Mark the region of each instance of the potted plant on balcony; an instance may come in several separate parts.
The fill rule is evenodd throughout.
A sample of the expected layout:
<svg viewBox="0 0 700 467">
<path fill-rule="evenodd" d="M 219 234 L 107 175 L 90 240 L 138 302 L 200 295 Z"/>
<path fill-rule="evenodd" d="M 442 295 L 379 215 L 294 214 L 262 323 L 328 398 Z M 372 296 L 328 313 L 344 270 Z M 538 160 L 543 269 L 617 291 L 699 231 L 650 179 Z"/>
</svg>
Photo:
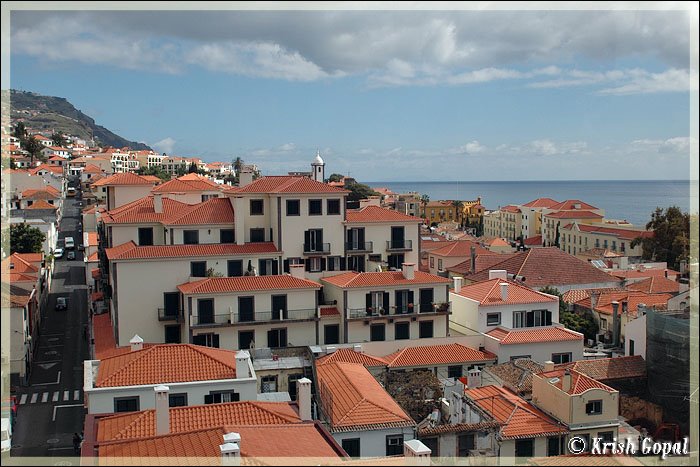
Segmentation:
<svg viewBox="0 0 700 467">
<path fill-rule="evenodd" d="M 413 311 L 414 306 L 413 303 L 409 303 L 407 306 L 408 309 L 408 313 L 412 313 Z"/>
<path fill-rule="evenodd" d="M 371 316 L 373 314 L 374 308 L 372 307 L 368 307 L 367 310 L 367 316 Z"/>
<path fill-rule="evenodd" d="M 380 315 L 385 315 L 389 312 L 382 307 L 378 307 L 380 308 L 378 310 Z"/>
</svg>

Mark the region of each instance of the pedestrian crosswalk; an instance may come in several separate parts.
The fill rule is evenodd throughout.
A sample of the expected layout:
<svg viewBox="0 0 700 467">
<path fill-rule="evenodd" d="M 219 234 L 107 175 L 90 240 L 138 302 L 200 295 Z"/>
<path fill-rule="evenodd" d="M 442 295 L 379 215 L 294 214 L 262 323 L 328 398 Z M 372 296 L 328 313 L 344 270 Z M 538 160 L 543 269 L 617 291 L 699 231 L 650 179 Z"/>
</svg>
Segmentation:
<svg viewBox="0 0 700 467">
<path fill-rule="evenodd" d="M 28 404 L 57 402 L 80 401 L 82 396 L 82 390 L 78 389 L 73 390 L 68 390 L 31 393 L 24 393 L 19 396 L 19 405 L 24 405 Z"/>
</svg>

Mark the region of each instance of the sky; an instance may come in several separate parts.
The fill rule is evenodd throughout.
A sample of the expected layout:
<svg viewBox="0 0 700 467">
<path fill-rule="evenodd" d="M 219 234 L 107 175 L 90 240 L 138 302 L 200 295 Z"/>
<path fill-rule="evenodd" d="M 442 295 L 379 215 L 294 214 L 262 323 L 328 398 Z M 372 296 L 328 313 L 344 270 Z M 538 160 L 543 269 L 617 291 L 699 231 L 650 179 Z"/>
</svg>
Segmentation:
<svg viewBox="0 0 700 467">
<path fill-rule="evenodd" d="M 559 10 L 551 3 L 537 10 L 498 9 L 493 3 L 469 3 L 470 10 L 454 10 L 455 6 L 411 2 L 406 10 L 384 10 L 362 3 L 343 4 L 344 10 L 305 10 L 301 3 L 285 7 L 292 11 L 267 10 L 268 4 L 236 3 L 248 10 L 198 10 L 199 4 L 180 3 L 189 11 L 26 10 L 23 2 L 3 2 L 2 55 L 2 86 L 67 98 L 73 105 L 115 133 L 171 155 L 199 157 L 206 161 L 229 161 L 236 157 L 258 165 L 266 175 L 307 169 L 318 150 L 326 162 L 326 173 L 348 174 L 362 181 L 666 179 L 689 179 L 691 152 L 697 154 L 697 130 L 691 128 L 691 99 L 697 100 L 698 75 L 689 58 L 698 56 L 697 41 L 691 42 L 691 25 L 697 33 L 697 8 L 692 15 L 686 2 L 642 4 L 654 10 L 632 10 L 636 4 L 599 3 L 603 10 Z"/>
</svg>

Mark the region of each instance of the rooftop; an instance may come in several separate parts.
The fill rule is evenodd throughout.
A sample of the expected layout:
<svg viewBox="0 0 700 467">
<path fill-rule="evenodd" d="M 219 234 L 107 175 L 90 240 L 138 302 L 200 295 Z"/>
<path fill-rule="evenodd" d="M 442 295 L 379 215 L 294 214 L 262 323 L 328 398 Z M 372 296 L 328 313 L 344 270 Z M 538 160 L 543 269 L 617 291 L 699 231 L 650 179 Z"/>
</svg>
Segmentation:
<svg viewBox="0 0 700 467">
<path fill-rule="evenodd" d="M 471 254 L 471 248 L 475 247 L 475 253 L 481 255 L 494 255 L 494 253 L 484 248 L 480 245 L 478 243 L 467 240 L 461 240 L 452 242 L 437 249 L 432 250 L 430 254 L 438 256 L 451 257 L 465 257 L 469 258 Z"/>
<path fill-rule="evenodd" d="M 215 191 L 220 191 L 220 186 L 206 177 L 197 174 L 191 173 L 163 183 L 156 187 L 151 191 L 154 193 L 169 193 L 192 192 Z"/>
<path fill-rule="evenodd" d="M 556 219 L 591 219 L 598 218 L 602 219 L 603 216 L 594 212 L 585 210 L 566 210 L 564 211 L 557 211 L 544 214 L 544 216 Z"/>
<path fill-rule="evenodd" d="M 494 375 L 501 380 L 504 386 L 514 392 L 519 393 L 532 393 L 532 374 L 542 372 L 544 367 L 537 362 L 528 358 L 519 358 L 484 368 L 484 370 Z"/>
<path fill-rule="evenodd" d="M 132 241 L 105 250 L 109 260 L 141 259 L 174 258 L 181 258 L 213 256 L 252 255 L 270 253 L 280 253 L 272 242 L 248 243 L 243 245 L 231 244 L 199 244 L 177 245 L 143 246 L 138 246 Z"/>
<path fill-rule="evenodd" d="M 613 309 L 612 302 L 616 300 L 619 304 L 618 313 L 622 315 L 622 302 L 626 300 L 628 308 L 628 313 L 632 316 L 637 316 L 637 305 L 644 304 L 649 307 L 654 307 L 658 309 L 665 309 L 668 301 L 673 296 L 670 294 L 651 294 L 639 291 L 605 291 L 600 294 L 595 307 L 595 311 L 608 315 L 613 315 Z M 591 309 L 591 300 L 590 296 L 575 303 L 576 305 L 585 308 Z"/>
<path fill-rule="evenodd" d="M 525 207 L 530 207 L 535 208 L 539 207 L 544 208 L 550 208 L 560 203 L 550 198 L 538 198 L 523 205 Z"/>
<path fill-rule="evenodd" d="M 395 286 L 419 284 L 447 284 L 450 282 L 448 279 L 431 274 L 415 270 L 414 279 L 406 279 L 401 271 L 391 271 L 389 272 L 349 272 L 343 273 L 333 276 L 322 278 L 321 281 L 343 288 L 359 288 L 383 286 Z"/>
<path fill-rule="evenodd" d="M 606 358 L 587 360 L 580 360 L 575 362 L 557 365 L 556 368 L 570 368 L 589 377 L 601 382 L 621 379 L 642 378 L 647 377 L 646 367 L 646 363 L 642 356 L 638 355 L 612 358 Z"/>
<path fill-rule="evenodd" d="M 557 302 L 559 298 L 537 291 L 533 290 L 518 283 L 510 280 L 505 280 L 497 278 L 476 283 L 462 287 L 458 295 L 478 301 L 481 306 L 498 306 L 508 304 L 538 303 L 551 302 Z M 507 299 L 503 301 L 501 291 L 501 284 L 508 284 L 507 291 Z"/>
<path fill-rule="evenodd" d="M 368 367 L 383 367 L 387 365 L 387 363 L 383 358 L 370 355 L 363 352 L 357 352 L 351 348 L 341 348 L 336 350 L 336 351 L 318 358 L 316 361 L 317 366 L 336 362 L 351 363 L 358 363 Z"/>
<path fill-rule="evenodd" d="M 406 215 L 397 211 L 383 208 L 376 206 L 367 206 L 363 208 L 354 210 L 347 210 L 346 215 L 346 223 L 371 223 L 375 222 L 379 223 L 384 222 L 410 222 L 421 223 L 423 219 L 413 216 Z"/>
<path fill-rule="evenodd" d="M 306 177 L 288 176 L 265 176 L 254 181 L 236 191 L 236 193 L 286 193 L 290 194 L 317 193 L 344 194 L 349 191 L 333 187 Z"/>
<path fill-rule="evenodd" d="M 475 261 L 476 271 L 471 271 L 471 258 L 468 259 L 454 266 L 447 268 L 447 271 L 464 276 L 478 271 L 490 269 L 495 265 L 500 263 L 516 255 L 518 253 L 507 253 L 495 254 L 489 251 L 488 253 L 477 254 Z"/>
<path fill-rule="evenodd" d="M 579 231 L 588 233 L 603 234 L 610 235 L 625 240 L 631 241 L 638 237 L 646 238 L 653 237 L 653 231 L 626 229 L 602 226 L 600 225 L 590 225 L 586 224 L 572 223 L 563 227 L 563 229 L 568 230 L 572 229 L 575 225 Z"/>
<path fill-rule="evenodd" d="M 680 284 L 677 282 L 661 276 L 654 276 L 641 281 L 632 283 L 626 286 L 627 290 L 641 291 L 647 293 L 653 294 L 662 293 L 668 293 L 675 294 L 680 292 Z"/>
<path fill-rule="evenodd" d="M 559 368 L 552 371 L 541 372 L 536 375 L 542 378 L 549 380 L 550 384 L 555 385 L 558 389 L 563 390 L 563 379 L 566 371 L 569 371 L 571 378 L 571 385 L 567 393 L 571 395 L 580 395 L 591 389 L 599 389 L 610 392 L 617 392 L 616 390 L 584 374 L 572 369 L 564 368 Z"/>
<path fill-rule="evenodd" d="M 93 186 L 128 186 L 137 185 L 152 186 L 154 185 L 154 181 L 130 172 L 125 172 L 123 173 L 118 173 L 102 179 L 94 183 Z"/>
<path fill-rule="evenodd" d="M 556 210 L 597 210 L 598 208 L 592 205 L 586 203 L 580 200 L 574 199 L 570 199 L 561 202 L 550 206 L 549 209 Z"/>
<path fill-rule="evenodd" d="M 501 345 L 523 344 L 543 342 L 568 341 L 583 340 L 583 335 L 560 326 L 547 326 L 543 327 L 522 328 L 514 330 L 509 330 L 499 327 L 492 330 L 485 334 L 499 340 Z"/>
<path fill-rule="evenodd" d="M 295 277 L 288 275 L 267 275 L 263 276 L 250 276 L 234 277 L 208 278 L 196 281 L 188 282 L 177 286 L 180 291 L 184 294 L 201 294 L 256 291 L 261 290 L 304 289 L 320 289 L 321 285 L 310 280 Z"/>
<path fill-rule="evenodd" d="M 463 363 L 495 361 L 497 356 L 487 351 L 476 350 L 457 343 L 443 345 L 407 347 L 389 355 L 383 357 L 389 368 L 410 367 L 416 367 L 430 365 L 446 365 L 450 364 Z"/>
</svg>

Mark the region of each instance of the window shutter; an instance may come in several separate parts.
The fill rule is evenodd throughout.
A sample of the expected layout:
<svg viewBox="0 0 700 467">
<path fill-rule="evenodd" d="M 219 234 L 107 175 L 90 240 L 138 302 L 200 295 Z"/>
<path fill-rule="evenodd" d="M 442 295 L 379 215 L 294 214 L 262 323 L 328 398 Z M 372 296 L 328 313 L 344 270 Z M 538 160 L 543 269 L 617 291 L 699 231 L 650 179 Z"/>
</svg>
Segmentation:
<svg viewBox="0 0 700 467">
<path fill-rule="evenodd" d="M 328 271 L 334 271 L 335 257 L 330 257 L 327 264 L 328 266 Z"/>
<path fill-rule="evenodd" d="M 215 348 L 219 348 L 219 335 L 217 334 L 213 334 L 212 345 Z"/>
<path fill-rule="evenodd" d="M 280 341 L 279 346 L 282 347 L 287 347 L 287 329 L 285 328 L 286 329 L 281 329 L 279 332 L 280 337 L 279 339 Z"/>
<path fill-rule="evenodd" d="M 346 259 L 345 257 L 341 257 L 340 260 L 340 270 L 346 270 Z"/>
<path fill-rule="evenodd" d="M 311 270 L 311 258 L 307 258 L 303 261 L 305 261 L 305 271 L 310 272 Z"/>
<path fill-rule="evenodd" d="M 276 259 L 272 261 L 272 275 L 276 275 L 279 274 L 279 263 L 277 259 Z"/>
<path fill-rule="evenodd" d="M 310 251 L 310 230 L 309 232 L 308 230 L 304 232 L 304 251 Z"/>
<path fill-rule="evenodd" d="M 372 295 L 371 293 L 367 293 L 366 296 L 366 306 L 369 310 L 370 307 L 372 307 Z"/>
<path fill-rule="evenodd" d="M 207 404 L 213 404 L 213 395 L 209 394 L 210 395 L 205 395 L 204 399 L 204 403 Z"/>
<path fill-rule="evenodd" d="M 266 260 L 262 259 L 260 259 L 259 262 L 259 266 L 258 271 L 259 269 L 259 275 L 262 276 L 267 274 L 266 267 Z"/>
<path fill-rule="evenodd" d="M 408 294 L 408 303 L 413 304 L 415 305 L 414 300 L 414 291 L 409 291 Z"/>
<path fill-rule="evenodd" d="M 327 263 L 326 258 L 321 257 L 321 271 L 325 271 L 326 269 L 326 265 Z"/>
<path fill-rule="evenodd" d="M 267 334 L 268 334 L 268 347 L 275 348 L 273 347 L 278 347 L 279 345 L 276 338 L 276 334 L 274 330 L 270 330 Z"/>
<path fill-rule="evenodd" d="M 389 309 L 390 297 L 390 293 L 388 292 L 383 292 L 383 307 L 388 314 Z"/>
<path fill-rule="evenodd" d="M 395 294 L 395 304 L 397 308 L 397 312 L 399 312 L 401 307 L 403 307 L 404 304 L 402 298 L 403 300 L 403 295 L 402 291 L 396 291 Z"/>
<path fill-rule="evenodd" d="M 358 243 L 360 248 L 363 249 L 364 249 L 365 236 L 365 230 L 364 228 L 360 228 L 357 230 L 358 234 Z"/>
<path fill-rule="evenodd" d="M 284 273 L 289 273 L 290 271 L 289 263 L 289 259 L 285 259 L 283 262 L 283 267 Z"/>
</svg>

